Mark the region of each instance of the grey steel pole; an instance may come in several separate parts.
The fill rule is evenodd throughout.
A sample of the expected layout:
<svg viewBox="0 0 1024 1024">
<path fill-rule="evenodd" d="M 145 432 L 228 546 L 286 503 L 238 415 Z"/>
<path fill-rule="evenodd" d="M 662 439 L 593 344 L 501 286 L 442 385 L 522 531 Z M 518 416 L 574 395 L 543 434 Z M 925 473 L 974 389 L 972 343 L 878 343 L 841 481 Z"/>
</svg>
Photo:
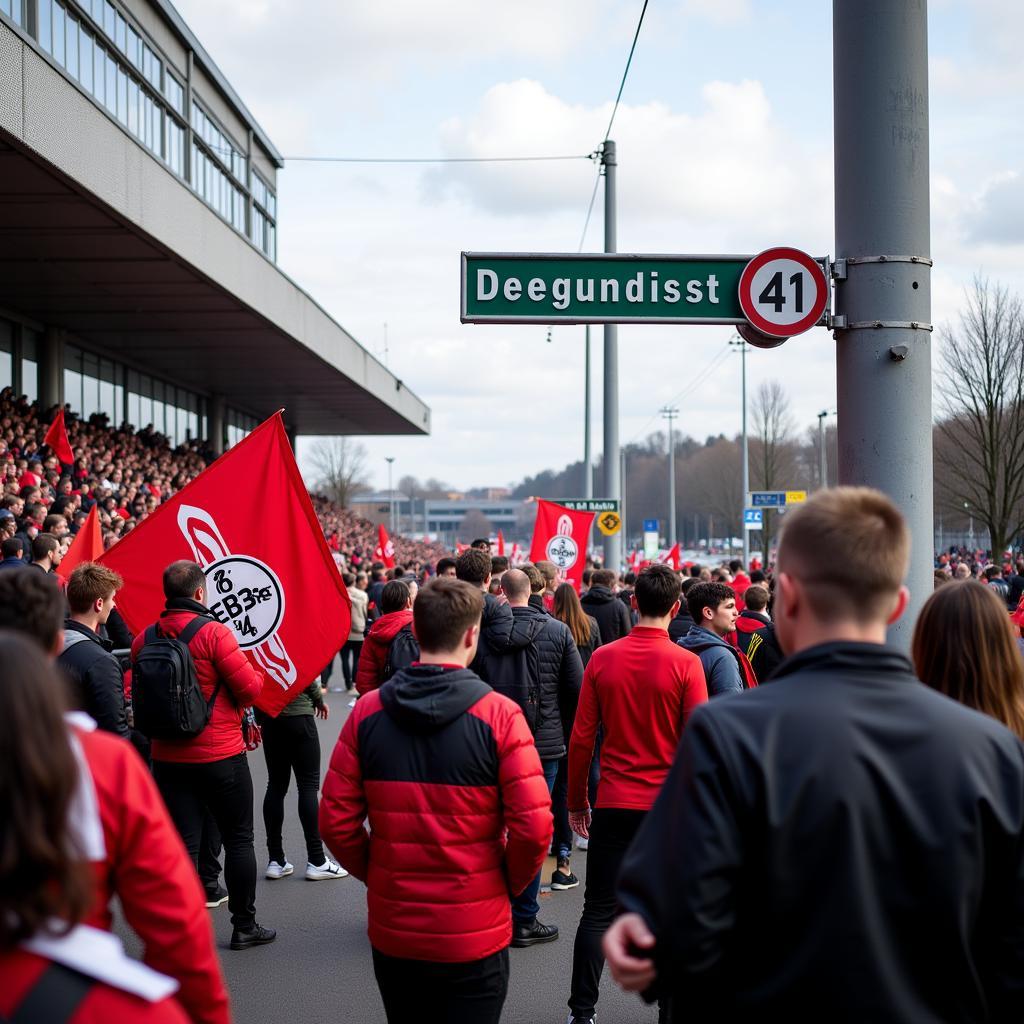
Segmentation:
<svg viewBox="0 0 1024 1024">
<path fill-rule="evenodd" d="M 626 482 L 627 478 L 626 471 L 626 448 L 620 449 L 620 477 L 622 484 L 622 489 L 620 505 L 620 513 L 621 523 L 620 536 L 628 542 L 627 529 L 627 503 Z"/>
<path fill-rule="evenodd" d="M 680 412 L 678 408 L 665 406 L 660 411 L 662 417 L 668 420 L 668 498 L 668 523 L 667 536 L 669 549 L 677 543 L 676 514 L 675 463 L 674 450 L 674 437 L 673 422 Z"/>
<path fill-rule="evenodd" d="M 825 443 L 825 419 L 828 414 L 825 409 L 818 414 L 819 422 L 819 484 L 820 488 L 824 489 L 828 487 L 827 474 L 827 463 Z"/>
<path fill-rule="evenodd" d="M 584 451 L 584 498 L 593 498 L 593 481 L 591 435 L 591 339 L 590 324 L 585 326 L 585 372 Z"/>
<path fill-rule="evenodd" d="M 605 487 L 607 499 L 622 499 L 619 448 L 619 428 L 617 324 L 604 324 L 604 397 L 603 408 Z M 604 171 L 604 252 L 611 253 L 617 252 L 616 209 L 616 147 L 614 141 L 606 140 L 602 148 L 601 158 Z M 605 567 L 619 572 L 622 561 L 621 532 L 607 538 L 604 545 Z"/>
<path fill-rule="evenodd" d="M 743 494 L 742 501 L 745 510 L 750 488 L 749 477 L 749 455 L 747 413 L 747 386 L 746 363 L 748 346 L 745 341 L 741 341 L 741 366 L 742 418 L 741 422 L 742 430 L 742 484 Z M 743 571 L 748 573 L 750 564 L 749 535 L 745 522 L 741 522 L 743 549 Z M 766 555 L 764 561 L 767 566 Z"/>
<path fill-rule="evenodd" d="M 913 539 L 907 582 L 911 596 L 907 614 L 890 629 L 890 641 L 908 650 L 917 614 L 932 590 L 932 535 L 933 517 L 930 304 L 929 137 L 926 0 L 833 0 L 835 220 L 837 261 L 837 269 L 836 322 L 838 399 L 839 483 L 877 487 L 892 498 L 906 517 Z"/>
<path fill-rule="evenodd" d="M 388 464 L 388 482 L 389 504 L 389 534 L 396 534 L 395 519 L 394 495 L 392 481 L 392 470 L 394 457 L 385 457 Z"/>
</svg>

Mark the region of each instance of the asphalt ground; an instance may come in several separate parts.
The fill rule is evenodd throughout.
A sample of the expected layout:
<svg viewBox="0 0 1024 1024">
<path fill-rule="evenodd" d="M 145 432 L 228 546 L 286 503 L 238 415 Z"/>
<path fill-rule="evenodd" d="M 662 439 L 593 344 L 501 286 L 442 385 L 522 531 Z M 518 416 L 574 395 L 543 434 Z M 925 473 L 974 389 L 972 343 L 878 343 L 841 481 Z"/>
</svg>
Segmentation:
<svg viewBox="0 0 1024 1024">
<path fill-rule="evenodd" d="M 261 808 L 267 778 L 264 757 L 260 750 L 249 755 L 255 795 L 255 842 L 259 873 L 256 902 L 258 922 L 277 929 L 278 939 L 268 946 L 233 952 L 228 949 L 231 927 L 226 904 L 210 912 L 236 1022 L 273 1022 L 277 1024 L 385 1024 L 386 1019 L 375 982 L 366 930 L 365 887 L 353 878 L 313 882 L 304 880 L 305 852 L 293 788 L 288 793 L 284 833 L 286 854 L 295 867 L 295 875 L 273 882 L 262 877 L 267 859 Z M 574 851 L 573 868 L 583 884 L 574 890 L 541 894 L 541 921 L 559 926 L 560 934 L 557 941 L 525 949 L 511 949 L 510 985 L 502 1020 L 508 1024 L 563 1024 L 566 1020 L 573 940 L 582 907 L 587 853 Z M 658 1012 L 618 989 L 605 971 L 597 1013 L 601 1024 L 654 1024 Z M 328 694 L 329 720 L 318 721 L 323 771 L 348 712 L 348 697 L 341 692 Z M 117 927 L 132 952 L 139 953 L 139 945 L 122 921 Z M 340 681 L 340 668 L 337 664 L 331 682 Z M 429 1008 L 424 1006 L 423 1022 L 430 1022 Z"/>
</svg>

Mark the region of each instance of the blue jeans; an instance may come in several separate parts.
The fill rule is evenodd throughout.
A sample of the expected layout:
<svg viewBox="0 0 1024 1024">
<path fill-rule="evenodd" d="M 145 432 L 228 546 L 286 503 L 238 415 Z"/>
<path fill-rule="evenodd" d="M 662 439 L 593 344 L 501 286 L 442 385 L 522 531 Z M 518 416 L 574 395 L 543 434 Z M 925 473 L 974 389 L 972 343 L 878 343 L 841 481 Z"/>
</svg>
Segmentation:
<svg viewBox="0 0 1024 1024">
<path fill-rule="evenodd" d="M 533 923 L 539 912 L 538 896 L 541 882 L 541 869 L 520 895 L 511 898 L 513 920 L 515 924 L 529 925 Z M 561 758 L 551 760 L 543 760 L 541 764 L 549 794 L 552 792 Z"/>
</svg>

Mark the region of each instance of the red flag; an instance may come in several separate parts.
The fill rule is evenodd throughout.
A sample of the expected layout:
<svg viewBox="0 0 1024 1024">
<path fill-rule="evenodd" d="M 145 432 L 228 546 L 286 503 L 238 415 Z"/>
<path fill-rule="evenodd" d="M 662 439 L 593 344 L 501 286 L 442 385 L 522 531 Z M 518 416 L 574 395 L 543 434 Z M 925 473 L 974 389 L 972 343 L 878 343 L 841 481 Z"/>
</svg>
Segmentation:
<svg viewBox="0 0 1024 1024">
<path fill-rule="evenodd" d="M 374 552 L 374 559 L 383 563 L 388 568 L 395 568 L 394 547 L 383 524 L 380 524 L 378 531 L 378 544 Z"/>
<path fill-rule="evenodd" d="M 680 546 L 678 542 L 669 550 L 666 557 L 666 561 L 674 570 L 678 572 L 681 566 L 680 559 Z"/>
<path fill-rule="evenodd" d="M 343 644 L 350 630 L 350 601 L 301 478 L 279 412 L 257 428 L 110 549 L 98 561 L 119 572 L 126 582 L 118 597 L 119 610 L 132 631 L 139 632 L 157 619 L 164 606 L 162 572 L 169 563 L 182 558 L 198 562 L 207 574 L 207 604 L 213 616 L 232 628 L 244 653 L 264 677 L 264 687 L 256 705 L 274 715 L 315 678 Z M 260 513 L 272 504 L 272 522 Z"/>
<path fill-rule="evenodd" d="M 501 557 L 505 556 L 505 544 L 502 532 L 499 528 L 497 535 L 497 555 Z"/>
<path fill-rule="evenodd" d="M 456 541 L 456 553 L 457 555 L 469 549 L 469 545 L 461 544 L 463 543 Z"/>
<path fill-rule="evenodd" d="M 582 573 L 585 565 L 586 551 L 595 514 L 575 511 L 549 501 L 538 500 L 538 510 L 530 554 L 531 562 L 546 560 L 553 562 L 560 571 L 564 581 L 569 583 L 579 592 Z"/>
<path fill-rule="evenodd" d="M 104 552 L 102 537 L 97 511 L 98 507 L 95 503 L 90 510 L 86 519 L 75 536 L 67 552 L 56 570 L 57 575 L 67 580 L 76 566 L 85 562 L 96 561 Z"/>
<path fill-rule="evenodd" d="M 63 409 L 61 409 L 48 429 L 44 439 L 44 444 L 48 445 L 62 464 L 73 465 L 74 457 L 65 426 Z"/>
</svg>

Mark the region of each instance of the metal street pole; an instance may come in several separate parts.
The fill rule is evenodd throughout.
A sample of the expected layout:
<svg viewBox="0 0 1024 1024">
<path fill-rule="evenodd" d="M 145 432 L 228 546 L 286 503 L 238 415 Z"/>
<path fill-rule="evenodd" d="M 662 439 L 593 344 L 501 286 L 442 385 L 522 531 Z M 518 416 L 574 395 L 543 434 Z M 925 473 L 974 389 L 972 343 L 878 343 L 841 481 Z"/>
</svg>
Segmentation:
<svg viewBox="0 0 1024 1024">
<path fill-rule="evenodd" d="M 388 482 L 389 504 L 389 533 L 394 534 L 397 532 L 395 525 L 395 516 L 394 495 L 392 481 L 392 472 L 393 462 L 395 461 L 394 457 L 385 457 L 388 467 Z"/>
<path fill-rule="evenodd" d="M 738 336 L 730 340 L 729 345 L 734 347 L 738 346 L 741 354 L 741 398 L 742 408 L 741 419 L 742 441 L 742 501 L 741 520 L 744 572 L 749 571 L 750 562 L 749 533 L 745 521 L 745 510 L 750 489 L 749 478 L 749 454 L 747 420 L 747 390 L 746 361 L 748 346 L 744 340 Z M 766 549 L 763 555 L 764 565 L 768 565 L 767 541 L 762 544 Z"/>
<path fill-rule="evenodd" d="M 907 581 L 910 592 L 909 610 L 890 630 L 890 641 L 908 650 L 917 614 L 932 590 L 932 528 L 933 522 L 931 356 L 927 6 L 923 0 L 833 0 L 835 218 L 839 483 L 877 487 L 892 498 L 906 517 L 913 543 Z"/>
<path fill-rule="evenodd" d="M 674 452 L 674 440 L 673 421 L 679 414 L 679 408 L 665 406 L 660 411 L 662 417 L 668 420 L 668 483 L 669 491 L 668 514 L 668 545 L 671 549 L 677 543 L 676 514 L 675 461 Z"/>
<path fill-rule="evenodd" d="M 620 534 L 628 543 L 627 528 L 627 498 L 626 483 L 627 479 L 626 470 L 626 448 L 620 449 L 620 477 L 622 484 L 622 489 L 620 505 L 620 509 L 621 527 Z"/>
<path fill-rule="evenodd" d="M 835 415 L 835 410 L 823 410 L 818 414 L 819 422 L 819 487 L 824 488 L 828 488 L 827 448 L 826 439 L 825 418 L 831 415 Z"/>
<path fill-rule="evenodd" d="M 617 324 L 604 324 L 604 397 L 603 408 L 605 487 L 607 499 L 622 499 L 619 447 L 619 428 Z M 602 148 L 601 160 L 604 171 L 604 252 L 611 253 L 617 252 L 616 209 L 616 147 L 614 141 L 606 140 Z M 619 571 L 622 561 L 621 532 L 606 538 L 604 546 L 604 567 Z"/>
<path fill-rule="evenodd" d="M 593 498 L 593 480 L 591 438 L 591 350 L 590 324 L 585 326 L 585 383 L 584 464 L 584 498 Z"/>
</svg>

